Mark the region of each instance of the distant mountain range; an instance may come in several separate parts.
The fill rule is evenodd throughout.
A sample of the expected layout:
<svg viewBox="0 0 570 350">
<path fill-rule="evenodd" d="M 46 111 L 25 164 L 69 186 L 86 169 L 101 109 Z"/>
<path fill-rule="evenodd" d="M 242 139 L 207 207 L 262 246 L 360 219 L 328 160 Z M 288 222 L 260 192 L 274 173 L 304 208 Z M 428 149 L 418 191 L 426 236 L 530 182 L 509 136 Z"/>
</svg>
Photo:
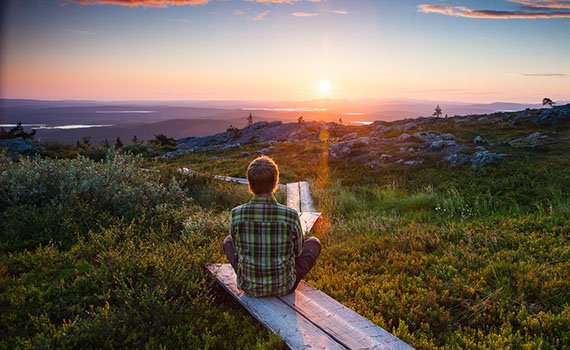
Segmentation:
<svg viewBox="0 0 570 350">
<path fill-rule="evenodd" d="M 84 136 L 90 136 L 95 143 L 120 137 L 127 142 L 135 135 L 140 139 L 147 139 L 161 133 L 175 138 L 206 135 L 224 131 L 230 126 L 243 127 L 246 123 L 246 117 L 251 113 L 254 117 L 254 121 L 271 120 L 293 121 L 302 115 L 304 120 L 342 121 L 346 123 L 367 122 L 377 120 L 389 121 L 431 115 L 436 105 L 441 107 L 444 114 L 451 116 L 458 115 L 481 114 L 503 111 L 521 110 L 527 108 L 541 108 L 542 104 L 527 104 L 503 102 L 480 104 L 457 102 L 414 100 L 405 99 L 395 100 L 332 100 L 328 99 L 305 101 L 115 101 L 61 100 L 53 101 L 26 99 L 0 99 L 0 125 L 14 124 L 18 122 L 37 128 L 37 138 L 43 141 L 54 141 L 72 143 Z M 52 128 L 64 126 L 70 129 Z M 85 126 L 82 128 L 75 128 L 71 126 Z M 84 127 L 104 125 L 100 127 Z"/>
</svg>

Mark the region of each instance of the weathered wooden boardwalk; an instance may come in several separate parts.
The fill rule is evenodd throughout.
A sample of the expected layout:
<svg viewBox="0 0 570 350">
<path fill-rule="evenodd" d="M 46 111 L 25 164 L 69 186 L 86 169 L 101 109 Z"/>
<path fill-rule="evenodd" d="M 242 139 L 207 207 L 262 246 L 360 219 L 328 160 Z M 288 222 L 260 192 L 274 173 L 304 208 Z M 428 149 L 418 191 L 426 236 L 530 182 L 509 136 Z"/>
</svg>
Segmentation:
<svg viewBox="0 0 570 350">
<path fill-rule="evenodd" d="M 305 181 L 300 182 L 290 183 L 286 184 L 287 196 L 287 206 L 296 210 L 299 214 L 302 228 L 304 234 L 307 234 L 317 222 L 321 216 L 321 213 L 315 210 L 309 188 L 309 183 Z"/>
<path fill-rule="evenodd" d="M 236 274 L 230 264 L 208 264 L 207 268 L 223 287 L 259 321 L 271 331 L 279 334 L 291 349 L 408 349 L 412 349 L 408 344 L 346 307 L 321 291 L 302 281 L 294 292 L 280 297 L 265 297 L 259 298 L 247 296 L 237 286 Z"/>
<path fill-rule="evenodd" d="M 400 350 L 413 348 L 390 333 L 349 309 L 323 292 L 302 281 L 294 292 L 280 297 L 268 297 L 258 298 L 247 296 L 237 286 L 237 277 L 230 264 L 207 264 L 207 269 L 229 293 L 253 315 L 256 319 L 273 332 L 279 334 L 291 349 L 396 349 Z M 320 218 L 321 214 L 315 210 L 309 190 L 309 183 L 303 182 L 287 183 L 287 205 L 299 212 L 303 231 L 306 235 Z M 216 176 L 218 179 L 248 184 L 246 179 Z"/>
</svg>

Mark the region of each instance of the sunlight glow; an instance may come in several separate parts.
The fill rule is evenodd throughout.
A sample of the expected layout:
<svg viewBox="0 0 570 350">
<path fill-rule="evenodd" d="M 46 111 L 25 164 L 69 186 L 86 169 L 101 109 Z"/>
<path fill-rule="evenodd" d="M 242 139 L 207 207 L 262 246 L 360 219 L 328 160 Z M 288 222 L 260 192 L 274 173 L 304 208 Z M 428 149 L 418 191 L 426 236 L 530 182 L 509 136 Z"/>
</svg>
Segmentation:
<svg viewBox="0 0 570 350">
<path fill-rule="evenodd" d="M 319 93 L 326 96 L 330 94 L 332 87 L 330 81 L 329 81 L 324 80 L 319 83 L 318 88 Z"/>
</svg>

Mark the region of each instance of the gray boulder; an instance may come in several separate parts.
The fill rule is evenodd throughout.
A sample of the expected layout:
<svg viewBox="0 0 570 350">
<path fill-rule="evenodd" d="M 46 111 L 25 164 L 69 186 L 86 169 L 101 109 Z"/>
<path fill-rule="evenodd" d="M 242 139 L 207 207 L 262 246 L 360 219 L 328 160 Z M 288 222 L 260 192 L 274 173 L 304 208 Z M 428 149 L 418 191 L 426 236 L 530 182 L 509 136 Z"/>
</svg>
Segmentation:
<svg viewBox="0 0 570 350">
<path fill-rule="evenodd" d="M 407 133 L 404 133 L 395 138 L 398 141 L 406 141 L 410 139 L 413 136 Z"/>
<path fill-rule="evenodd" d="M 423 163 L 423 159 L 416 159 L 414 160 L 408 160 L 403 162 L 403 165 L 408 166 L 414 166 L 419 165 Z"/>
<path fill-rule="evenodd" d="M 183 155 L 194 152 L 194 149 L 177 149 L 177 150 L 169 152 L 167 152 L 161 155 L 160 158 L 165 159 L 170 159 L 174 157 Z"/>
<path fill-rule="evenodd" d="M 535 132 L 523 138 L 520 138 L 512 140 L 508 142 L 508 145 L 515 147 L 534 146 L 540 145 L 543 141 L 543 140 L 551 138 L 549 135 L 543 134 L 539 132 Z"/>
<path fill-rule="evenodd" d="M 31 155 L 36 153 L 40 153 L 41 149 L 34 145 L 31 139 L 25 139 L 21 137 L 16 138 L 8 139 L 0 139 L 0 148 L 6 149 L 7 154 L 11 156 L 27 155 Z"/>
<path fill-rule="evenodd" d="M 566 104 L 568 105 L 559 106 L 543 110 L 538 117 L 534 118 L 533 122 L 536 123 L 545 123 L 543 122 L 555 123 L 559 122 L 563 120 L 570 120 L 570 104 Z"/>
<path fill-rule="evenodd" d="M 273 148 L 275 147 L 270 146 L 270 147 L 254 151 L 257 153 L 260 154 L 266 154 L 275 149 Z"/>
<path fill-rule="evenodd" d="M 441 140 L 435 140 L 437 141 L 432 141 L 429 147 L 430 150 L 441 150 L 444 146 L 444 142 Z"/>
<path fill-rule="evenodd" d="M 465 164 L 469 162 L 471 158 L 467 155 L 460 153 L 453 153 L 448 155 L 444 158 L 446 162 L 447 162 L 452 166 L 460 166 Z"/>
<path fill-rule="evenodd" d="M 473 169 L 477 169 L 485 165 L 490 163 L 494 163 L 498 161 L 502 158 L 508 155 L 491 152 L 487 150 L 484 151 L 479 151 L 472 155 L 471 160 L 471 165 Z"/>
<path fill-rule="evenodd" d="M 347 134 L 342 137 L 343 142 L 344 141 L 348 141 L 353 140 L 358 138 L 358 133 L 354 132 Z"/>
<path fill-rule="evenodd" d="M 480 146 L 484 146 L 488 145 L 488 142 L 481 137 L 482 136 L 477 135 L 474 139 L 474 144 Z"/>
<path fill-rule="evenodd" d="M 365 147 L 369 145 L 370 141 L 370 137 L 362 137 L 355 140 L 338 142 L 330 146 L 328 150 L 328 156 L 329 160 L 342 160 L 348 158 L 355 147 Z"/>
</svg>

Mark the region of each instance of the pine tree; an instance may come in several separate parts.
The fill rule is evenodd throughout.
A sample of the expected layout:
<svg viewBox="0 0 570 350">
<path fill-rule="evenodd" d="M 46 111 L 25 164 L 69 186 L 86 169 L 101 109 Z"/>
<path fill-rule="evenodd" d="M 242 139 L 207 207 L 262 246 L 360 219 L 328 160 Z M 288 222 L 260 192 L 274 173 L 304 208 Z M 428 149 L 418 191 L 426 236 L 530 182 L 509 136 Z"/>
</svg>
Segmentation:
<svg viewBox="0 0 570 350">
<path fill-rule="evenodd" d="M 251 113 L 250 113 L 248 117 L 247 118 L 247 126 L 249 126 L 253 124 L 253 117 Z"/>
<path fill-rule="evenodd" d="M 120 138 L 121 137 L 117 137 L 114 147 L 117 150 L 123 147 L 124 146 Z"/>
<path fill-rule="evenodd" d="M 442 111 L 439 105 L 437 105 L 435 109 L 433 114 L 432 115 L 438 118 L 442 115 Z"/>
<path fill-rule="evenodd" d="M 89 136 L 84 136 L 83 138 L 82 136 L 81 142 L 84 147 L 88 149 L 89 148 L 91 148 L 91 137 Z"/>
<path fill-rule="evenodd" d="M 301 116 L 297 119 L 297 123 L 299 124 L 302 124 L 304 121 L 303 116 Z"/>
<path fill-rule="evenodd" d="M 548 105 L 553 108 L 556 103 L 551 99 L 547 97 L 545 97 L 542 102 L 543 105 Z"/>
</svg>

